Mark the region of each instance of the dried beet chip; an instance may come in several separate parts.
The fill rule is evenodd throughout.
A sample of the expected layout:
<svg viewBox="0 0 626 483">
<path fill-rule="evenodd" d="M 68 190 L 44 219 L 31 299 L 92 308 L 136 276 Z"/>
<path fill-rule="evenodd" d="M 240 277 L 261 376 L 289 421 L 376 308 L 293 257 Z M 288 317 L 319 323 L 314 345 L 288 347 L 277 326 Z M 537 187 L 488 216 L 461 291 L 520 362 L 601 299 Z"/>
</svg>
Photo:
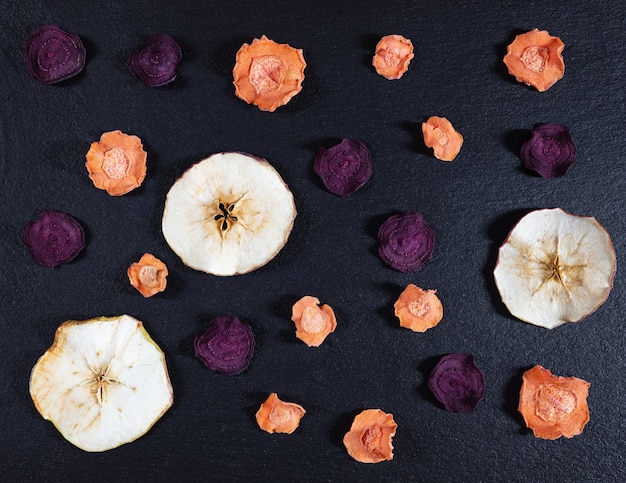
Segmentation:
<svg viewBox="0 0 626 483">
<path fill-rule="evenodd" d="M 342 197 L 350 196 L 365 184 L 371 178 L 373 166 L 370 153 L 367 147 L 361 142 L 348 139 L 343 139 L 340 143 L 328 149 L 320 147 L 314 159 L 314 170 L 320 177 L 326 188 L 331 192 Z"/>
<path fill-rule="evenodd" d="M 447 411 L 465 413 L 473 411 L 484 395 L 485 386 L 482 371 L 475 365 L 473 356 L 468 354 L 453 353 L 442 357 L 429 376 L 428 383 L 429 387 L 438 401 L 442 403 Z"/>
<path fill-rule="evenodd" d="M 128 66 L 131 73 L 142 81 L 147 87 L 158 87 L 163 86 L 172 82 L 176 79 L 176 69 L 178 64 L 182 59 L 182 52 L 180 47 L 176 41 L 168 35 L 164 34 L 156 34 L 149 37 L 145 45 L 137 49 L 132 54 Z"/>
<path fill-rule="evenodd" d="M 194 339 L 195 355 L 210 369 L 230 375 L 239 374 L 247 368 L 253 354 L 255 342 L 251 326 L 241 322 L 236 316 L 223 315 L 215 317 L 211 320 L 206 330 Z"/>
<path fill-rule="evenodd" d="M 531 139 L 524 143 L 520 153 L 524 166 L 528 169 L 536 172 L 543 177 L 550 178 L 563 176 L 574 162 L 576 147 L 574 142 L 567 128 L 563 125 L 551 123 L 537 125 L 532 131 Z"/>
<path fill-rule="evenodd" d="M 426 221 L 421 213 L 408 211 L 401 214 L 391 216 L 380 226 L 378 234 L 379 248 L 379 255 L 390 267 L 405 273 L 416 271 L 429 262 L 432 258 L 435 246 L 435 231 Z"/>
<path fill-rule="evenodd" d="M 85 237 L 83 228 L 75 219 L 66 213 L 50 210 L 43 210 L 39 219 L 26 225 L 23 232 L 23 240 L 35 262 L 42 266 L 53 267 L 67 263 L 74 259 L 85 246 Z"/>
<path fill-rule="evenodd" d="M 64 31 L 54 25 L 43 25 L 36 30 L 27 38 L 25 56 L 29 73 L 40 82 L 46 84 L 53 84 L 73 77 L 83 70 L 86 58 L 86 50 L 79 36 Z"/>
</svg>

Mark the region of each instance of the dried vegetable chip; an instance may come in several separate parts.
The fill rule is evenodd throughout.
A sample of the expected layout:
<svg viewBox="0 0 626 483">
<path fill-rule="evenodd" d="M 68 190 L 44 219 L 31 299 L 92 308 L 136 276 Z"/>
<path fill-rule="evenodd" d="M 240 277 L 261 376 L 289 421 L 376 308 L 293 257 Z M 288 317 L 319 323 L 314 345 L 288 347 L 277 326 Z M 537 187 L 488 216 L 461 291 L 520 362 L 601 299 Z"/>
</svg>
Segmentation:
<svg viewBox="0 0 626 483">
<path fill-rule="evenodd" d="M 90 178 L 95 186 L 113 196 L 121 196 L 135 189 L 143 183 L 147 170 L 146 166 L 147 154 L 144 150 L 141 140 L 136 136 L 123 133 L 118 130 L 106 132 L 101 135 L 100 141 L 92 143 L 86 155 L 86 166 Z"/>
<path fill-rule="evenodd" d="M 86 58 L 86 50 L 79 36 L 65 31 L 54 25 L 44 25 L 35 30 L 26 41 L 26 60 L 29 73 L 40 82 L 46 84 L 52 84 L 60 82 L 75 76 L 84 69 Z"/>
<path fill-rule="evenodd" d="M 482 371 L 475 364 L 473 356 L 468 354 L 452 353 L 441 358 L 429 376 L 428 385 L 437 400 L 442 403 L 447 411 L 462 413 L 472 412 L 484 395 L 485 387 Z"/>
<path fill-rule="evenodd" d="M 146 433 L 173 403 L 173 393 L 163 352 L 151 338 L 140 321 L 127 315 L 116 317 L 102 317 L 85 321 L 66 321 L 57 330 L 53 345 L 42 355 L 32 370 L 30 380 L 30 394 L 37 409 L 45 420 L 50 420 L 66 439 L 77 447 L 89 452 L 105 451 L 133 441 Z"/>
<path fill-rule="evenodd" d="M 127 270 L 127 274 L 131 285 L 137 289 L 143 296 L 147 298 L 165 290 L 167 282 L 168 269 L 163 262 L 149 253 L 145 253 L 138 262 L 133 263 Z"/>
<path fill-rule="evenodd" d="M 294 223 L 296 212 L 293 195 L 278 173 L 266 160 L 242 153 L 217 153 L 190 167 L 174 184 L 167 195 L 162 222 L 163 235 L 172 249 L 189 267 L 219 276 L 227 276 L 246 273 L 261 267 L 273 259 L 286 243 Z"/>
<path fill-rule="evenodd" d="M 291 434 L 298 428 L 301 419 L 306 412 L 303 407 L 295 403 L 282 401 L 275 393 L 271 393 L 267 399 L 260 407 L 256 414 L 256 420 L 260 428 L 269 433 L 282 433 Z"/>
<path fill-rule="evenodd" d="M 423 332 L 439 324 L 443 317 L 443 307 L 441 302 L 436 295 L 436 290 L 425 290 L 413 284 L 409 284 L 399 296 L 394 305 L 395 316 L 399 319 L 401 327 L 404 327 L 416 332 Z"/>
<path fill-rule="evenodd" d="M 39 218 L 25 226 L 23 232 L 23 241 L 36 263 L 43 266 L 53 267 L 70 262 L 77 256 L 86 245 L 84 230 L 78 221 L 66 213 L 52 210 L 43 210 Z"/>
<path fill-rule="evenodd" d="M 340 143 L 328 149 L 321 147 L 317 151 L 314 161 L 314 169 L 328 190 L 337 195 L 343 197 L 350 196 L 365 184 L 371 178 L 373 167 L 370 152 L 366 146 L 361 142 L 348 139 L 343 139 Z"/>
<path fill-rule="evenodd" d="M 254 39 L 251 44 L 244 43 L 236 54 L 236 60 L 233 72 L 234 84 L 236 89 L 235 95 L 249 104 L 255 105 L 261 110 L 273 112 L 279 107 L 289 102 L 291 98 L 301 91 L 306 63 L 304 59 L 302 49 L 296 49 L 287 44 L 279 44 L 269 39 L 264 35 L 259 39 Z"/>
<path fill-rule="evenodd" d="M 515 226 L 499 250 L 498 260 L 494 272 L 495 281 L 503 302 L 514 316 L 528 323 L 551 329 L 567 322 L 577 322 L 597 310 L 607 298 L 611 289 L 616 268 L 616 255 L 609 235 L 595 218 L 574 215 L 557 208 L 533 211 L 522 218 Z"/>
<path fill-rule="evenodd" d="M 405 273 L 417 271 L 432 259 L 435 247 L 435 231 L 426 221 L 421 213 L 410 211 L 390 216 L 380 227 L 378 232 L 379 250 L 380 257 L 392 268 Z"/>
<path fill-rule="evenodd" d="M 431 116 L 426 122 L 422 123 L 422 129 L 424 140 L 426 146 L 433 149 L 434 157 L 443 161 L 453 161 L 459 153 L 463 143 L 463 136 L 456 131 L 448 119 L 444 117 Z"/>
<path fill-rule="evenodd" d="M 560 124 L 548 123 L 538 125 L 532 130 L 530 139 L 523 144 L 520 154 L 524 165 L 527 169 L 534 171 L 543 177 L 550 178 L 563 176 L 574 162 L 576 150 L 575 144 L 567 127 Z"/>
<path fill-rule="evenodd" d="M 524 372 L 519 402 L 519 411 L 522 415 L 526 424 L 533 432 L 535 437 L 544 439 L 553 440 L 563 437 L 569 438 L 581 434 L 590 417 L 587 402 L 589 383 L 579 378 L 555 376 L 549 370 L 538 365 Z"/>
<path fill-rule="evenodd" d="M 350 456 L 356 460 L 363 463 L 376 463 L 393 459 L 393 449 L 392 440 L 395 435 L 397 427 L 392 414 L 389 414 L 379 409 L 367 409 L 358 414 L 354 419 L 351 427 L 348 433 L 344 437 L 343 442 Z"/>
<path fill-rule="evenodd" d="M 541 92 L 545 91 L 564 76 L 564 63 L 562 55 L 564 44 L 560 38 L 551 36 L 547 31 L 540 31 L 536 29 L 516 36 L 514 40 L 507 48 L 507 53 L 503 60 L 509 72 L 518 81 L 534 87 Z"/>
<path fill-rule="evenodd" d="M 228 315 L 216 316 L 211 320 L 206 330 L 194 339 L 195 356 L 211 369 L 229 375 L 235 375 L 244 371 L 248 366 L 253 354 L 255 343 L 254 335 L 250 326 L 240 321 L 237 317 Z"/>
<path fill-rule="evenodd" d="M 128 66 L 131 73 L 142 81 L 147 87 L 158 87 L 166 85 L 174 81 L 177 75 L 176 69 L 179 63 L 182 59 L 182 52 L 180 47 L 176 41 L 170 36 L 165 34 L 154 34 L 148 38 L 145 44 L 133 52 L 129 61 Z"/>
<path fill-rule="evenodd" d="M 400 35 L 388 35 L 381 38 L 377 45 L 374 57 L 372 63 L 378 74 L 390 80 L 399 79 L 408 70 L 409 64 L 414 55 L 412 42 L 408 39 Z"/>
<path fill-rule="evenodd" d="M 327 305 L 323 305 L 319 306 L 320 302 L 318 298 L 310 296 L 304 296 L 293 305 L 292 310 L 292 320 L 295 324 L 296 328 L 296 337 L 304 342 L 310 347 L 316 347 L 322 344 L 328 334 L 333 333 L 337 325 L 335 315 L 333 309 Z"/>
</svg>

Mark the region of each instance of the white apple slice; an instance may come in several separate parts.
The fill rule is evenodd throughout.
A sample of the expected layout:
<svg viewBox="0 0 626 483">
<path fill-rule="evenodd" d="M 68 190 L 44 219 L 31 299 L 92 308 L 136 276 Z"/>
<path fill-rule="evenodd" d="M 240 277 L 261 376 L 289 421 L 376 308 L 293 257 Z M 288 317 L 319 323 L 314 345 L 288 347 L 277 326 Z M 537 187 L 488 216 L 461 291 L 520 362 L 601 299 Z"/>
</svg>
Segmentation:
<svg viewBox="0 0 626 483">
<path fill-rule="evenodd" d="M 264 265 L 276 256 L 285 244 L 292 229 L 296 213 L 293 195 L 278 173 L 266 160 L 242 153 L 229 152 L 215 154 L 190 167 L 174 184 L 167 195 L 162 222 L 162 230 L 167 243 L 186 265 L 194 269 L 221 276 L 227 276 L 247 273 Z"/>
<path fill-rule="evenodd" d="M 127 315 L 109 318 L 103 317 L 82 321 L 66 321 L 57 329 L 53 345 L 42 355 L 32 370 L 30 380 L 30 393 L 36 407 L 44 419 L 51 421 L 68 441 L 85 451 L 94 452 L 106 451 L 132 441 L 145 434 L 173 403 L 173 393 L 168 374 L 164 354 L 144 329 L 142 322 Z"/>
<path fill-rule="evenodd" d="M 494 275 L 496 284 L 503 302 L 514 316 L 528 323 L 551 329 L 567 322 L 577 322 L 598 309 L 606 300 L 611 289 L 616 267 L 616 256 L 609 234 L 593 217 L 586 217 L 570 214 L 559 208 L 537 210 L 529 213 L 518 222 L 500 248 Z"/>
</svg>

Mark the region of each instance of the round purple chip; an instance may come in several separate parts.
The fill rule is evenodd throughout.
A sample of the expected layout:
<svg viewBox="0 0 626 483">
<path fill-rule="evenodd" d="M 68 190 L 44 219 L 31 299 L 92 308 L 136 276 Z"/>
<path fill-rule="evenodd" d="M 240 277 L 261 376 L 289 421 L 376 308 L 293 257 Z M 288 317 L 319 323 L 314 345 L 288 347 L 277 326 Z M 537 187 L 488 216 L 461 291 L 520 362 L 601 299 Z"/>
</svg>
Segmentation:
<svg viewBox="0 0 626 483">
<path fill-rule="evenodd" d="M 44 25 L 35 30 L 27 39 L 25 55 L 29 73 L 40 82 L 46 84 L 53 84 L 71 78 L 83 70 L 86 58 L 86 50 L 79 36 L 67 32 L 53 25 Z"/>
<path fill-rule="evenodd" d="M 482 371 L 475 365 L 473 356 L 468 354 L 452 353 L 441 358 L 429 376 L 428 383 L 430 389 L 438 401 L 442 403 L 447 411 L 465 413 L 473 411 L 484 395 L 485 387 Z"/>
<path fill-rule="evenodd" d="M 567 128 L 563 125 L 551 123 L 537 125 L 532 131 L 530 139 L 523 144 L 520 153 L 523 164 L 528 169 L 536 172 L 543 177 L 550 178 L 563 176 L 574 162 L 576 147 L 574 142 Z"/>
<path fill-rule="evenodd" d="M 212 318 L 206 330 L 194 339 L 195 355 L 210 369 L 230 375 L 239 374 L 247 368 L 253 354 L 255 342 L 251 327 L 247 324 L 243 323 L 235 316 L 223 315 Z"/>
<path fill-rule="evenodd" d="M 163 86 L 172 82 L 177 78 L 176 69 L 178 64 L 182 58 L 182 51 L 179 45 L 171 36 L 164 34 L 154 34 L 148 38 L 146 43 L 142 47 L 135 50 L 132 54 L 128 64 L 129 69 L 131 73 L 142 81 L 147 87 L 158 87 Z"/>
<path fill-rule="evenodd" d="M 42 266 L 53 267 L 67 263 L 74 259 L 85 246 L 85 237 L 83 228 L 73 217 L 62 212 L 50 210 L 43 210 L 39 219 L 26 225 L 23 231 L 23 240 L 35 262 Z"/>
<path fill-rule="evenodd" d="M 378 232 L 379 250 L 380 257 L 393 269 L 406 273 L 416 271 L 431 260 L 435 249 L 435 231 L 426 221 L 421 213 L 408 211 L 401 214 L 390 216 L 380 227 Z"/>
<path fill-rule="evenodd" d="M 343 139 L 340 143 L 328 149 L 320 147 L 314 159 L 314 169 L 327 189 L 331 192 L 342 197 L 350 196 L 365 184 L 371 178 L 373 166 L 370 153 L 367 147 L 361 142 L 348 139 Z"/>
</svg>

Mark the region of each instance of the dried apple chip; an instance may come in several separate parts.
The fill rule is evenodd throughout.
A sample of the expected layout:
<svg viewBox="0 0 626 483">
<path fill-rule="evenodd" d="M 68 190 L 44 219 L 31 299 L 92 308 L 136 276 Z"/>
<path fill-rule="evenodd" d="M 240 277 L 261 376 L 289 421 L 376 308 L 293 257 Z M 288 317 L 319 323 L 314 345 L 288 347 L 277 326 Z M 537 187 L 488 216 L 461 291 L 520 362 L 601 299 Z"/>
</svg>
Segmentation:
<svg viewBox="0 0 626 483">
<path fill-rule="evenodd" d="M 258 424 L 261 429 L 269 433 L 281 433 L 292 434 L 298 427 L 301 419 L 306 412 L 303 407 L 295 403 L 287 402 L 281 400 L 276 393 L 271 393 L 267 399 L 260 407 L 255 416 Z"/>
<path fill-rule="evenodd" d="M 191 167 L 172 186 L 167 196 L 162 222 L 163 235 L 172 249 L 188 267 L 216 275 L 223 276 L 247 273 L 264 265 L 272 259 L 286 243 L 292 228 L 296 213 L 293 195 L 278 173 L 266 160 L 242 153 L 232 152 L 214 154 Z"/>
<path fill-rule="evenodd" d="M 173 403 L 173 393 L 163 352 L 151 338 L 144 328 L 142 322 L 127 315 L 115 317 L 103 317 L 82 321 L 67 320 L 57 329 L 53 345 L 42 355 L 32 370 L 30 380 L 30 394 L 37 409 L 44 419 L 51 421 L 69 442 L 88 452 L 99 452 L 108 450 L 133 441 L 146 433 Z"/>
<path fill-rule="evenodd" d="M 557 208 L 536 210 L 523 217 L 515 226 L 500 249 L 494 273 L 495 281 L 503 302 L 514 316 L 528 323 L 551 329 L 567 322 L 577 322 L 597 310 L 606 300 L 611 289 L 616 268 L 616 256 L 609 234 L 593 217 L 585 217 L 571 214 Z"/>
</svg>

